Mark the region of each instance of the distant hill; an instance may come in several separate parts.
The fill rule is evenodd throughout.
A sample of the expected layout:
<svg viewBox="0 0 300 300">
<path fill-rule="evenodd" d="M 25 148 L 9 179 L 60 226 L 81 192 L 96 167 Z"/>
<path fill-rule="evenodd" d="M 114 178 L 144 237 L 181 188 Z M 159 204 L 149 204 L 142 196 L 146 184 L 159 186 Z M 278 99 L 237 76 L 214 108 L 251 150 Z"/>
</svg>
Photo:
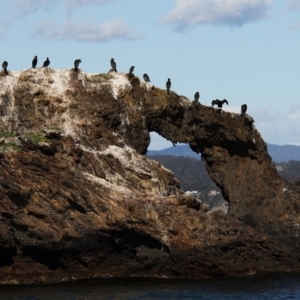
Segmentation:
<svg viewBox="0 0 300 300">
<path fill-rule="evenodd" d="M 175 147 L 171 147 L 161 150 L 148 150 L 147 154 L 148 156 L 161 155 L 183 156 L 200 159 L 200 154 L 198 154 L 194 152 L 190 149 L 189 145 L 179 145 Z"/>
<path fill-rule="evenodd" d="M 276 162 L 287 162 L 291 160 L 296 161 L 300 161 L 300 146 L 292 145 L 283 145 L 283 146 L 268 144 L 268 151 L 271 156 L 273 161 Z"/>
<path fill-rule="evenodd" d="M 165 167 L 172 171 L 174 175 L 181 183 L 181 187 L 184 191 L 197 192 L 194 196 L 198 197 L 205 202 L 212 208 L 221 205 L 224 201 L 222 194 L 220 190 L 216 185 L 210 178 L 206 170 L 205 163 L 202 161 L 194 158 L 181 156 L 169 155 L 156 155 L 148 157 L 161 163 Z"/>
<path fill-rule="evenodd" d="M 288 162 L 289 160 L 293 160 L 300 161 L 300 146 L 290 145 L 285 145 L 281 146 L 279 145 L 267 144 L 268 147 L 268 151 L 274 162 Z M 200 155 L 192 151 L 188 145 L 177 145 L 179 146 L 167 148 L 162 150 L 149 150 L 147 154 L 149 156 L 158 155 L 162 155 L 183 156 L 190 157 L 200 159 Z"/>
<path fill-rule="evenodd" d="M 294 182 L 300 182 L 300 161 L 289 160 L 291 161 L 287 162 L 275 163 L 276 168 L 280 176 L 290 182 L 296 183 Z"/>
<path fill-rule="evenodd" d="M 172 171 L 175 177 L 180 181 L 182 189 L 187 192 L 188 191 L 196 192 L 195 196 L 208 204 L 211 208 L 219 206 L 225 201 L 220 190 L 210 178 L 206 170 L 205 162 L 191 157 L 178 155 L 147 155 L 149 158 L 159 162 L 165 167 Z M 300 182 L 300 161 L 291 160 L 288 162 L 276 162 L 275 165 L 280 176 L 290 182 Z M 187 148 L 185 146 L 178 146 L 178 148 L 183 147 Z"/>
</svg>

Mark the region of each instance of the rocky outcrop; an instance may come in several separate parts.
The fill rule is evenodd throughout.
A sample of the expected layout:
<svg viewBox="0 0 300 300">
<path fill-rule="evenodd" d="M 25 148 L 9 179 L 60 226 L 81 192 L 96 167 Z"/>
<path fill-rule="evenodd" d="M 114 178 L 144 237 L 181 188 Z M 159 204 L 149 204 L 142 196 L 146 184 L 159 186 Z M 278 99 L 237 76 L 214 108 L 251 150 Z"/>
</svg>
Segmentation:
<svg viewBox="0 0 300 300">
<path fill-rule="evenodd" d="M 213 276 L 249 274 L 266 272 L 299 271 L 299 187 L 288 184 L 279 177 L 272 163 L 265 143 L 256 129 L 250 116 L 224 112 L 196 103 L 173 92 L 167 92 L 122 73 L 96 74 L 44 68 L 11 73 L 7 76 L 1 76 L 0 115 L 0 231 L 0 283 L 55 282 L 80 278 L 140 276 L 179 278 L 200 278 Z M 210 211 L 198 200 L 183 193 L 173 174 L 158 163 L 144 157 L 150 142 L 150 131 L 155 131 L 172 142 L 188 143 L 193 151 L 201 152 L 210 176 L 217 183 L 229 205 L 228 212 Z"/>
</svg>

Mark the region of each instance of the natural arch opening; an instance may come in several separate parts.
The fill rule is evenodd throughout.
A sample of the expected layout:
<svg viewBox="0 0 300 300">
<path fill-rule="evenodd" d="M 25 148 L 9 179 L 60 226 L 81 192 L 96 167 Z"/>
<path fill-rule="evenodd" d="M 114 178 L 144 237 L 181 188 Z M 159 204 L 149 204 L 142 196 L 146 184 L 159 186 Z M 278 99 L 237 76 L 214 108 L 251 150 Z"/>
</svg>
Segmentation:
<svg viewBox="0 0 300 300">
<path fill-rule="evenodd" d="M 154 132 L 150 132 L 150 144 L 148 147 L 148 151 L 157 151 L 165 149 L 173 146 L 172 142 L 164 138 L 157 133 L 153 131 Z"/>
<path fill-rule="evenodd" d="M 199 199 L 208 205 L 210 210 L 215 209 L 220 209 L 226 213 L 228 209 L 228 202 L 224 200 L 220 189 L 210 177 L 206 169 L 206 165 L 205 161 L 201 160 L 201 155 L 194 152 L 190 149 L 189 145 L 181 143 L 174 146 L 172 143 L 155 132 L 150 132 L 151 142 L 148 148 L 147 157 L 160 163 L 165 167 L 174 173 L 175 178 L 181 183 L 181 187 L 183 191 Z"/>
<path fill-rule="evenodd" d="M 268 213 L 266 208 L 262 209 L 262 203 L 267 207 L 272 208 L 275 195 L 281 195 L 285 184 L 279 176 L 268 154 L 266 144 L 253 124 L 253 118 L 246 114 L 240 114 L 228 112 L 206 106 L 173 93 L 169 95 L 159 89 L 152 88 L 148 93 L 140 94 L 144 99 L 143 112 L 144 127 L 142 132 L 149 137 L 149 133 L 154 131 L 174 143 L 187 143 L 195 153 L 200 153 L 205 161 L 207 171 L 210 177 L 222 191 L 222 196 L 229 203 L 228 216 L 242 221 L 247 215 L 251 215 L 253 219 L 265 218 Z M 149 139 L 146 138 L 140 153 L 145 153 L 149 145 Z M 139 150 L 141 145 L 136 145 L 134 139 L 133 143 Z M 281 214 L 277 210 L 277 215 Z"/>
</svg>

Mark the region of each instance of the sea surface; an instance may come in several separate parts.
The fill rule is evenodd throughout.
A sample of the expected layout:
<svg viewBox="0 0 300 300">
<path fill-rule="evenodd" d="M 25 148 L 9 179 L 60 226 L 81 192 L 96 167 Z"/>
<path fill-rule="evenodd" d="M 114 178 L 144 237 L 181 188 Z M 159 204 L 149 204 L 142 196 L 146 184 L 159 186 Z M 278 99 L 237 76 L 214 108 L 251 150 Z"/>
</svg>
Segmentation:
<svg viewBox="0 0 300 300">
<path fill-rule="evenodd" d="M 0 299 L 3 300 L 62 300 L 84 300 L 107 299 L 112 300 L 123 299 L 134 300 L 141 299 L 145 300 L 164 299 L 203 299 L 207 300 L 224 299 L 268 299 L 272 300 L 283 299 L 300 299 L 300 274 L 296 275 L 278 275 L 258 276 L 238 278 L 222 278 L 203 280 L 176 280 L 154 279 L 109 279 L 82 281 L 51 285 L 21 286 L 0 286 Z"/>
</svg>

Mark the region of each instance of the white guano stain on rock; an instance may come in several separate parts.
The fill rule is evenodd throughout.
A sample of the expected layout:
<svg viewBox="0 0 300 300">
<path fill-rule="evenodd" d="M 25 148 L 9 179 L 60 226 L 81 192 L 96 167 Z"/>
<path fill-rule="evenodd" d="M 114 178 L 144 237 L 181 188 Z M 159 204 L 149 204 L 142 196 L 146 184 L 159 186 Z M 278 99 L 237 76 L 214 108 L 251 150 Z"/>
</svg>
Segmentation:
<svg viewBox="0 0 300 300">
<path fill-rule="evenodd" d="M 80 148 L 84 151 L 90 153 L 101 163 L 102 159 L 101 160 L 100 156 L 112 156 L 119 161 L 126 171 L 127 172 L 133 172 L 136 174 L 144 175 L 147 179 L 137 179 L 143 182 L 148 182 L 147 186 L 148 186 L 147 190 L 148 196 L 155 195 L 158 197 L 165 197 L 167 194 L 167 187 L 165 187 L 163 182 L 160 181 L 157 172 L 153 172 L 157 168 L 149 168 L 149 164 L 158 166 L 158 163 L 144 157 L 140 155 L 133 149 L 127 146 L 123 147 L 123 148 L 111 145 L 103 151 L 98 151 L 81 145 Z M 127 192 L 132 189 L 131 183 L 126 181 L 126 178 L 116 172 L 112 173 L 106 172 L 106 180 L 102 178 L 99 178 L 100 181 L 96 181 L 102 185 L 105 185 L 109 188 L 113 188 L 117 187 L 118 191 L 121 188 L 125 188 Z M 159 164 L 164 171 L 171 172 L 166 169 Z M 88 179 L 92 180 L 91 175 Z M 99 177 L 93 176 L 94 179 Z M 151 193 L 148 192 L 151 190 Z"/>
<path fill-rule="evenodd" d="M 126 73 L 121 73 L 111 72 L 110 75 L 113 78 L 109 80 L 110 85 L 111 85 L 113 96 L 116 99 L 118 99 L 118 97 L 121 91 L 131 87 L 131 85 L 127 77 L 126 78 Z"/>
</svg>

